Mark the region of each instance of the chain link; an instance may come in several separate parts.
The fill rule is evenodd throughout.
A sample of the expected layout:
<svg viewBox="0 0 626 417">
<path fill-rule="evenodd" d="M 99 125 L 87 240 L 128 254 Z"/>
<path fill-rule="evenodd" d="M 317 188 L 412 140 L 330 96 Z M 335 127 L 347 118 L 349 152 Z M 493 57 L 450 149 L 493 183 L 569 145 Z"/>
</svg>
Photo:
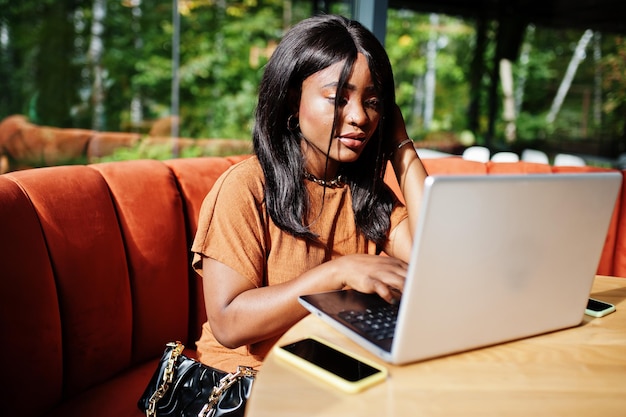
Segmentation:
<svg viewBox="0 0 626 417">
<path fill-rule="evenodd" d="M 174 367 L 176 360 L 182 353 L 184 346 L 181 342 L 171 342 L 166 345 L 173 348 L 169 358 L 168 359 L 163 376 L 162 383 L 150 398 L 148 407 L 146 410 L 146 417 L 156 417 L 156 404 L 167 392 L 172 382 L 174 375 Z"/>
<path fill-rule="evenodd" d="M 246 377 L 255 376 L 257 372 L 254 368 L 239 366 L 235 373 L 230 373 L 221 378 L 218 385 L 213 388 L 208 401 L 199 412 L 198 417 L 214 417 L 216 410 L 216 406 L 223 393 L 241 378 Z M 161 384 L 150 398 L 148 407 L 146 410 L 146 417 L 156 417 L 156 405 L 159 400 L 163 398 L 169 389 L 174 377 L 174 368 L 177 358 L 183 353 L 184 345 L 180 342 L 172 342 L 167 344 L 167 347 L 173 347 L 172 351 L 167 361 Z"/>
<path fill-rule="evenodd" d="M 256 376 L 257 371 L 249 367 L 239 366 L 236 372 L 225 375 L 220 381 L 218 385 L 214 387 L 208 401 L 199 412 L 198 417 L 214 417 L 216 410 L 216 406 L 223 393 L 241 378 L 249 376 Z"/>
</svg>

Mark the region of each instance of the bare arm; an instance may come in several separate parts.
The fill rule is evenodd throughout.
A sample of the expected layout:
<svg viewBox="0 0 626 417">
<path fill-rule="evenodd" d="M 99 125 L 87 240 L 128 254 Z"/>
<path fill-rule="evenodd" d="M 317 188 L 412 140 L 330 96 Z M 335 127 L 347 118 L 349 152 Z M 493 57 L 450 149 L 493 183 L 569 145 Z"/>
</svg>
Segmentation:
<svg viewBox="0 0 626 417">
<path fill-rule="evenodd" d="M 388 243 L 385 247 L 385 252 L 392 256 L 408 262 L 413 241 L 413 235 L 417 225 L 422 197 L 424 181 L 427 177 L 427 173 L 412 143 L 408 144 L 397 149 L 398 145 L 408 138 L 403 117 L 398 107 L 396 106 L 394 122 L 393 155 L 391 161 L 400 189 L 405 200 L 408 213 L 408 219 L 404 220 L 392 231 Z"/>
<path fill-rule="evenodd" d="M 219 342 L 225 346 L 231 348 L 253 343 L 281 334 L 307 314 L 306 310 L 297 301 L 298 296 L 304 294 L 342 289 L 347 286 L 365 292 L 371 293 L 375 292 L 391 302 L 396 296 L 390 288 L 402 290 L 406 271 L 406 264 L 399 259 L 370 255 L 347 255 L 320 265 L 286 283 L 258 288 L 237 272 L 224 264 L 210 258 L 203 258 L 203 283 L 207 316 L 214 335 Z"/>
</svg>

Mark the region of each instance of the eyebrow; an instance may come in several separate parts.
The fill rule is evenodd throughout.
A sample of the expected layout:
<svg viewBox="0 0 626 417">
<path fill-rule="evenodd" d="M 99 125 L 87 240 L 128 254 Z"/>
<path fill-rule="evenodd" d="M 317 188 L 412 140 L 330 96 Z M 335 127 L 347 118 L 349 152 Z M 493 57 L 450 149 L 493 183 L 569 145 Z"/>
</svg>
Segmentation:
<svg viewBox="0 0 626 417">
<path fill-rule="evenodd" d="M 352 84 L 348 83 L 344 84 L 344 89 L 352 91 L 356 91 L 356 86 Z M 321 87 L 324 88 L 330 88 L 332 87 L 337 88 L 338 86 L 338 82 L 331 82 Z M 374 85 L 369 85 L 364 89 L 368 92 L 376 92 Z"/>
</svg>

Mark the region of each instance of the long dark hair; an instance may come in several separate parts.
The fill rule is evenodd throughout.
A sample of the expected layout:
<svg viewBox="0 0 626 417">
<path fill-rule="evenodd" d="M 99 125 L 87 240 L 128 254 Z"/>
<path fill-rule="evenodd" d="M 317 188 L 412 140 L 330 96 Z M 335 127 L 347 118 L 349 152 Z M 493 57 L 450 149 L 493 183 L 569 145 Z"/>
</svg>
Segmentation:
<svg viewBox="0 0 626 417">
<path fill-rule="evenodd" d="M 373 34 L 358 22 L 337 15 L 321 15 L 301 21 L 286 33 L 266 66 L 259 90 L 259 98 L 253 135 L 253 146 L 265 176 L 265 197 L 268 211 L 275 224 L 283 230 L 295 236 L 314 239 L 318 237 L 304 224 L 308 208 L 308 197 L 303 180 L 304 158 L 301 148 L 302 135 L 288 126 L 290 116 L 299 103 L 294 103 L 294 91 L 299 101 L 302 83 L 309 76 L 338 62 L 346 61 L 339 82 L 338 91 L 342 90 L 349 77 L 358 52 L 366 57 L 376 91 L 381 101 L 381 116 L 378 127 L 357 161 L 341 164 L 341 173 L 350 186 L 357 228 L 370 240 L 381 246 L 388 236 L 393 199 L 392 194 L 383 181 L 387 158 L 384 153 L 385 147 L 384 138 L 390 136 L 388 130 L 395 99 L 393 75 L 389 59 L 383 47 Z M 335 102 L 335 125 L 338 119 L 339 107 Z"/>
</svg>

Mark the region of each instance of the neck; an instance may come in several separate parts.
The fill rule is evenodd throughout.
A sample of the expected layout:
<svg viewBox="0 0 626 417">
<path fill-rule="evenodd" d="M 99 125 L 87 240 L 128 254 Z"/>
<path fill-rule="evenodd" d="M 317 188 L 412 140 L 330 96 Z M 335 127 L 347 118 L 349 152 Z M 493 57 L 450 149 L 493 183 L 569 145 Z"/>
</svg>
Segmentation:
<svg viewBox="0 0 626 417">
<path fill-rule="evenodd" d="M 339 165 L 335 163 L 330 159 L 327 164 L 326 161 L 322 161 L 316 164 L 310 162 L 305 165 L 305 171 L 313 175 L 317 178 L 324 180 L 329 181 L 335 178 L 339 175 Z"/>
<path fill-rule="evenodd" d="M 343 187 L 345 183 L 342 175 L 338 175 L 334 178 L 330 179 L 321 179 L 317 177 L 309 172 L 305 170 L 304 173 L 304 178 L 308 180 L 324 187 L 334 188 L 338 188 Z"/>
</svg>

